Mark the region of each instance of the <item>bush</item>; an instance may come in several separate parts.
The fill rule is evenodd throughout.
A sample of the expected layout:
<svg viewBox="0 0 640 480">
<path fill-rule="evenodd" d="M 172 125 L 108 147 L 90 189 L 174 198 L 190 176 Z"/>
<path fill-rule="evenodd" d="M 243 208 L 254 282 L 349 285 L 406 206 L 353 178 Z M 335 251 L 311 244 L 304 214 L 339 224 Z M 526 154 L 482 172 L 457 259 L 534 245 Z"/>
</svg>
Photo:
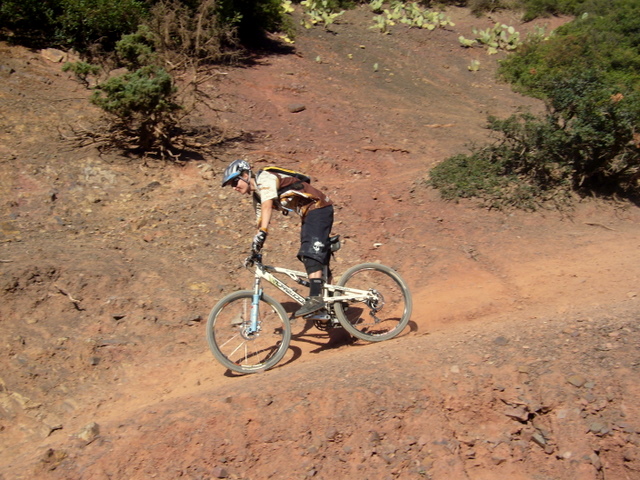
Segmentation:
<svg viewBox="0 0 640 480">
<path fill-rule="evenodd" d="M 495 161 L 496 159 L 492 152 L 484 150 L 479 150 L 470 155 L 458 154 L 439 164 L 430 171 L 430 185 L 439 189 L 442 197 L 447 200 L 452 200 L 458 198 L 485 197 L 496 197 L 510 182 L 500 161 Z"/>
<path fill-rule="evenodd" d="M 634 199 L 640 196 L 640 136 L 637 132 L 640 118 L 640 4 L 636 0 L 589 0 L 572 6 L 588 11 L 562 28 L 547 40 L 533 38 L 502 63 L 499 74 L 521 92 L 542 99 L 546 105 L 546 114 L 539 117 L 527 114 L 515 115 L 505 120 L 489 119 L 489 127 L 497 137 L 489 146 L 472 149 L 471 155 L 451 157 L 434 169 L 429 183 L 442 190 L 444 198 L 476 196 L 493 206 L 513 205 L 522 208 L 531 208 L 548 200 L 563 201 L 573 192 L 608 196 L 617 195 Z M 469 183 L 464 176 L 478 177 L 483 169 L 487 178 Z"/>
<path fill-rule="evenodd" d="M 554 150 L 553 146 L 563 142 L 560 138 L 553 138 L 555 133 L 549 125 L 538 121 L 534 116 L 527 114 L 519 114 L 504 120 L 489 118 L 488 128 L 499 134 L 497 139 L 493 144 L 479 148 L 474 148 L 469 155 L 460 154 L 447 159 L 431 170 L 428 184 L 440 190 L 441 197 L 448 200 L 475 197 L 488 207 L 500 209 L 510 207 L 527 210 L 535 210 L 547 201 L 554 201 L 557 206 L 565 203 L 570 192 L 566 169 L 554 156 L 545 156 L 546 151 L 540 151 L 537 147 L 546 143 L 550 150 Z"/>
<path fill-rule="evenodd" d="M 602 82 L 634 88 L 640 85 L 640 3 L 635 0 L 599 0 L 583 5 L 582 9 L 590 9 L 577 19 L 560 28 L 547 40 L 539 39 L 526 44 L 514 55 L 502 62 L 499 73 L 502 78 L 511 83 L 521 92 L 541 98 L 545 98 L 553 94 L 553 90 L 548 90 L 556 78 L 570 78 L 590 69 L 598 70 L 604 73 Z"/>
<path fill-rule="evenodd" d="M 216 0 L 195 0 L 191 5 L 179 0 L 160 0 L 153 7 L 148 20 L 133 33 L 124 34 L 115 44 L 115 66 L 127 68 L 127 72 L 111 78 L 96 86 L 90 101 L 107 112 L 107 132 L 99 128 L 93 133 L 86 131 L 80 132 L 82 138 L 88 137 L 129 152 L 158 154 L 175 158 L 189 148 L 207 148 L 212 142 L 210 132 L 198 132 L 185 126 L 182 120 L 196 107 L 213 108 L 207 95 L 200 90 L 200 85 L 211 76 L 201 68 L 206 63 L 214 62 L 233 55 L 235 37 L 233 29 L 220 24 Z M 89 63 L 79 62 L 65 66 L 66 70 L 74 72 L 80 81 L 89 86 L 88 75 L 99 75 Z M 180 90 L 171 75 L 178 75 L 189 80 L 180 83 Z"/>
<path fill-rule="evenodd" d="M 226 61 L 238 57 L 240 50 L 237 35 L 237 29 L 232 22 L 223 22 L 217 12 L 217 2 L 213 0 L 204 0 L 191 7 L 178 0 L 161 0 L 153 7 L 148 25 L 157 39 L 157 48 L 164 57 L 177 57 L 169 60 L 175 64 L 184 64 L 187 58 L 197 62 L 209 63 Z"/>
<path fill-rule="evenodd" d="M 58 46 L 63 47 L 72 47 L 82 52 L 87 52 L 96 42 L 103 50 L 110 50 L 122 34 L 134 31 L 147 12 L 145 3 L 138 0 L 4 0 L 0 4 L 0 25 L 5 31 L 6 36 L 16 42 L 33 47 Z"/>
<path fill-rule="evenodd" d="M 554 15 L 573 15 L 580 11 L 581 5 L 589 0 L 441 0 L 437 1 L 426 1 L 420 2 L 429 6 L 432 4 L 445 5 L 466 6 L 477 16 L 499 10 L 514 10 L 522 12 L 524 21 L 529 21 L 539 17 L 546 17 Z"/>
<path fill-rule="evenodd" d="M 64 64 L 62 70 L 66 72 L 71 72 L 75 74 L 77 80 L 84 86 L 89 87 L 89 77 L 98 75 L 101 72 L 101 68 L 99 66 L 90 64 L 86 62 L 80 61 L 78 62 L 68 62 Z"/>
<path fill-rule="evenodd" d="M 0 33 L 15 42 L 34 48 L 48 45 L 56 31 L 56 20 L 63 10 L 59 0 L 3 0 L 0 4 Z"/>
<path fill-rule="evenodd" d="M 586 0 L 520 0 L 522 11 L 523 9 L 523 21 L 530 21 L 539 17 L 545 17 L 557 15 L 574 15 L 580 10 L 581 6 Z"/>
<path fill-rule="evenodd" d="M 138 153 L 168 155 L 176 159 L 189 146 L 191 138 L 198 133 L 182 124 L 183 118 L 197 106 L 210 107 L 208 97 L 200 92 L 199 87 L 203 80 L 200 73 L 201 60 L 211 61 L 214 53 L 219 54 L 219 45 L 214 23 L 216 17 L 208 8 L 216 3 L 211 0 L 202 1 L 196 15 L 188 15 L 189 9 L 183 8 L 176 2 L 159 2 L 153 10 L 149 25 L 141 25 L 135 33 L 125 35 L 116 43 L 115 54 L 117 65 L 128 69 L 126 73 L 113 77 L 95 87 L 91 100 L 108 114 L 109 131 L 100 135 L 101 140 L 112 146 L 129 151 L 134 150 Z M 172 77 L 172 73 L 189 77 L 189 81 L 181 83 L 179 91 Z M 206 148 L 209 142 L 196 141 L 201 148 Z M 165 65 L 171 66 L 173 71 L 166 71 Z M 204 58 L 188 55 L 198 53 Z M 173 5 L 176 9 L 170 10 Z"/>
<path fill-rule="evenodd" d="M 636 133 L 636 127 L 640 121 L 640 92 L 611 90 L 603 86 L 594 72 L 586 72 L 583 76 L 568 80 L 557 80 L 553 85 L 557 94 L 549 101 L 547 114 L 541 117 L 525 114 L 514 115 L 505 120 L 490 118 L 488 127 L 497 134 L 496 140 L 488 146 L 473 149 L 471 155 L 457 155 L 446 160 L 432 170 L 429 183 L 440 190 L 444 199 L 478 197 L 491 207 L 510 206 L 527 209 L 533 209 L 551 200 L 557 205 L 564 204 L 573 191 L 585 194 L 618 195 L 632 199 L 640 195 L 640 137 Z"/>
<path fill-rule="evenodd" d="M 91 102 L 98 106 L 116 119 L 112 127 L 115 138 L 124 147 L 130 147 L 146 152 L 158 147 L 162 150 L 171 150 L 171 129 L 177 124 L 171 114 L 181 108 L 175 101 L 176 88 L 170 75 L 162 68 L 154 66 L 145 66 L 133 72 L 114 77 L 99 85 L 91 98 Z"/>
<path fill-rule="evenodd" d="M 160 5 L 165 13 L 179 12 L 188 14 L 182 18 L 191 18 L 189 25 L 175 26 L 174 32 L 183 26 L 192 29 L 192 37 L 200 36 L 199 28 L 205 26 L 211 39 L 212 26 L 220 33 L 219 38 L 228 38 L 227 31 L 234 30 L 240 41 L 246 44 L 253 44 L 264 39 L 265 33 L 290 28 L 289 20 L 285 14 L 280 0 L 122 0 L 3 0 L 0 4 L 0 33 L 18 43 L 40 48 L 48 46 L 72 47 L 85 54 L 97 50 L 101 52 L 111 52 L 121 36 L 135 32 L 139 24 L 149 19 L 150 11 Z"/>
<path fill-rule="evenodd" d="M 61 0 L 62 14 L 56 19 L 57 27 L 57 36 L 62 45 L 73 47 L 82 52 L 86 52 L 92 45 L 97 43 L 104 51 L 111 51 L 118 40 L 122 35 L 134 32 L 148 12 L 145 4 L 138 0 Z"/>
<path fill-rule="evenodd" d="M 109 113 L 115 115 L 125 121 L 130 121 L 140 115 L 151 115 L 174 111 L 177 107 L 169 100 L 176 91 L 170 76 L 165 70 L 159 67 L 147 66 L 135 71 L 111 78 L 98 86 L 92 97 L 92 102 L 99 106 Z"/>
<path fill-rule="evenodd" d="M 158 64 L 159 60 L 156 50 L 157 37 L 151 31 L 149 27 L 141 25 L 135 33 L 124 35 L 116 44 L 115 51 L 117 56 L 118 64 L 132 71 L 148 65 Z"/>
</svg>

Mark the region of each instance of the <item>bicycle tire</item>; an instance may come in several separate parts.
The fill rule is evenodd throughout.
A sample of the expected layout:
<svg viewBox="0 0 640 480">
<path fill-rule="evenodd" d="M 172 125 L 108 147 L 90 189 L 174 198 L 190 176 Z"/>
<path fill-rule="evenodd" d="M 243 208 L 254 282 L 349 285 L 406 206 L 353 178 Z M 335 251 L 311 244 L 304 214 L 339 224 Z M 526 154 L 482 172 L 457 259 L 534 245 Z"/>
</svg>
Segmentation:
<svg viewBox="0 0 640 480">
<path fill-rule="evenodd" d="M 250 320 L 253 292 L 248 290 L 235 292 L 224 297 L 213 307 L 208 318 L 206 332 L 209 346 L 214 356 L 222 365 L 235 372 L 244 374 L 260 372 L 273 367 L 284 357 L 289 346 L 291 338 L 291 326 L 287 315 L 281 304 L 271 297 L 265 294 L 260 298 L 259 316 L 260 330 L 257 334 L 247 335 L 245 329 Z"/>
<path fill-rule="evenodd" d="M 410 319 L 412 308 L 412 300 L 410 292 L 406 283 L 396 271 L 384 265 L 373 263 L 365 263 L 350 268 L 341 277 L 337 285 L 364 290 L 370 290 L 375 289 L 379 295 L 379 301 L 374 305 L 368 305 L 364 302 L 338 302 L 334 305 L 336 317 L 345 330 L 357 338 L 372 342 L 377 342 L 390 339 L 400 334 L 407 325 Z M 374 308 L 380 309 L 374 312 Z"/>
</svg>

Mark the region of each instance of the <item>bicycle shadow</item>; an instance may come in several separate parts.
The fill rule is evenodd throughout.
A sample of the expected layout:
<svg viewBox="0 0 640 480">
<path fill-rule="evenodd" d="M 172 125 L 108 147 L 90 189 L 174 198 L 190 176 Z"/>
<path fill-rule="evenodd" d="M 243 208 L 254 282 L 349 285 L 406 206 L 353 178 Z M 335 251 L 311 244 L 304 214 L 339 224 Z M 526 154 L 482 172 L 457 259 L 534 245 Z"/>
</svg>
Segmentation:
<svg viewBox="0 0 640 480">
<path fill-rule="evenodd" d="M 292 318 L 293 313 L 299 308 L 299 304 L 292 302 L 283 302 L 282 304 L 285 310 L 289 315 L 292 322 L 299 321 L 305 322 L 302 332 L 292 335 L 292 339 L 316 345 L 318 345 L 317 349 L 311 351 L 311 353 L 318 353 L 325 350 L 329 350 L 343 346 L 356 344 L 358 339 L 354 337 L 345 330 L 339 327 L 326 330 L 318 330 L 319 333 L 309 333 L 310 330 L 317 328 L 313 321 L 297 318 Z M 418 326 L 414 321 L 410 320 L 407 324 L 407 329 L 395 338 L 400 338 L 410 334 L 418 332 Z M 362 311 L 355 311 L 356 315 L 361 315 Z M 326 343 L 321 341 L 328 338 Z"/>
<path fill-rule="evenodd" d="M 285 359 L 269 370 L 276 370 L 286 366 L 300 359 L 302 355 L 308 353 L 317 354 L 327 350 L 338 348 L 342 346 L 354 344 L 357 339 L 351 336 L 348 332 L 341 328 L 330 328 L 326 330 L 318 330 L 314 324 L 313 320 L 309 320 L 301 318 L 293 318 L 294 312 L 301 307 L 299 304 L 294 302 L 283 302 L 282 305 L 289 317 L 293 327 L 297 330 L 301 324 L 303 328 L 298 332 L 292 335 L 291 342 L 288 349 L 289 353 L 285 357 Z M 237 372 L 227 369 L 223 376 L 231 378 L 243 377 L 247 374 Z M 294 344 L 294 342 L 310 345 L 317 347 L 310 350 Z"/>
<path fill-rule="evenodd" d="M 337 327 L 324 330 L 318 330 L 312 319 L 308 320 L 301 318 L 293 318 L 293 313 L 301 306 L 297 303 L 293 302 L 281 302 L 293 325 L 297 324 L 294 322 L 303 322 L 304 324 L 301 331 L 292 335 L 292 342 L 289 346 L 290 356 L 287 360 L 280 363 L 271 369 L 275 370 L 290 364 L 301 358 L 303 354 L 303 348 L 293 344 L 293 341 L 318 347 L 304 352 L 315 354 L 345 346 L 357 345 L 358 340 L 342 328 Z M 409 327 L 396 338 L 400 338 L 418 331 L 418 325 L 413 321 L 409 321 L 407 327 Z M 231 378 L 247 376 L 246 375 L 227 370 L 224 375 Z"/>
<path fill-rule="evenodd" d="M 298 326 L 302 323 L 302 330 L 292 335 L 292 340 L 316 346 L 318 347 L 309 351 L 312 353 L 319 353 L 325 350 L 329 350 L 343 346 L 352 344 L 354 340 L 350 334 L 341 328 L 329 328 L 325 330 L 318 329 L 313 320 L 309 320 L 301 318 L 291 318 L 292 323 L 298 322 Z M 291 317 L 296 310 L 301 306 L 294 302 L 284 302 L 282 304 L 285 310 Z M 290 360 L 296 360 L 301 354 Z M 294 347 L 290 346 L 290 348 L 300 349 L 298 347 Z"/>
</svg>

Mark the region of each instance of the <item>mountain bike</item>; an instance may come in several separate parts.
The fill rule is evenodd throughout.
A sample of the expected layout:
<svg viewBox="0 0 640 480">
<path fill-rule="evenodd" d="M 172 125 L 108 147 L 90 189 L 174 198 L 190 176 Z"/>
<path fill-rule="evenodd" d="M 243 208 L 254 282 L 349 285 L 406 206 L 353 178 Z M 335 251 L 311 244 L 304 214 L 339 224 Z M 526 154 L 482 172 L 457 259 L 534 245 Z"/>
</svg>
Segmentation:
<svg viewBox="0 0 640 480">
<path fill-rule="evenodd" d="M 303 272 L 262 264 L 262 254 L 254 253 L 245 260 L 244 265 L 249 269 L 254 268 L 254 289 L 234 292 L 221 299 L 213 308 L 208 318 L 206 332 L 209 346 L 216 359 L 224 366 L 237 373 L 254 373 L 272 368 L 285 356 L 291 340 L 291 326 L 289 316 L 280 302 L 264 292 L 261 283 L 265 280 L 299 304 L 303 304 L 306 299 L 287 283 L 293 281 L 305 287 L 309 286 L 308 275 Z M 312 320 L 317 328 L 324 330 L 342 327 L 354 337 L 371 342 L 388 340 L 400 334 L 408 324 L 412 309 L 411 294 L 405 282 L 395 270 L 377 263 L 364 263 L 348 269 L 336 284 L 326 283 L 323 289 L 323 298 L 326 304 L 325 309 L 302 318 Z M 333 281 L 327 272 L 328 282 Z"/>
</svg>

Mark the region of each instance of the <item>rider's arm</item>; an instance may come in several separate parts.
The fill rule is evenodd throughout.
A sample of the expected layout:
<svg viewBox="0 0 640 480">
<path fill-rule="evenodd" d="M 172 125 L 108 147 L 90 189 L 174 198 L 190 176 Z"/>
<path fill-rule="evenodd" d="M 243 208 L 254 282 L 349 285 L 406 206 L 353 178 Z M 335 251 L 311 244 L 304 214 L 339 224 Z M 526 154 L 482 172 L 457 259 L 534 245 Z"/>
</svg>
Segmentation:
<svg viewBox="0 0 640 480">
<path fill-rule="evenodd" d="M 259 226 L 260 230 L 268 231 L 268 227 L 270 222 L 273 210 L 273 206 L 274 202 L 272 198 L 261 202 L 261 207 L 260 224 Z"/>
<path fill-rule="evenodd" d="M 278 177 L 268 172 L 262 172 L 256 181 L 257 193 L 254 197 L 254 206 L 256 207 L 257 225 L 259 229 L 266 231 L 270 223 L 276 200 L 278 197 Z"/>
</svg>

